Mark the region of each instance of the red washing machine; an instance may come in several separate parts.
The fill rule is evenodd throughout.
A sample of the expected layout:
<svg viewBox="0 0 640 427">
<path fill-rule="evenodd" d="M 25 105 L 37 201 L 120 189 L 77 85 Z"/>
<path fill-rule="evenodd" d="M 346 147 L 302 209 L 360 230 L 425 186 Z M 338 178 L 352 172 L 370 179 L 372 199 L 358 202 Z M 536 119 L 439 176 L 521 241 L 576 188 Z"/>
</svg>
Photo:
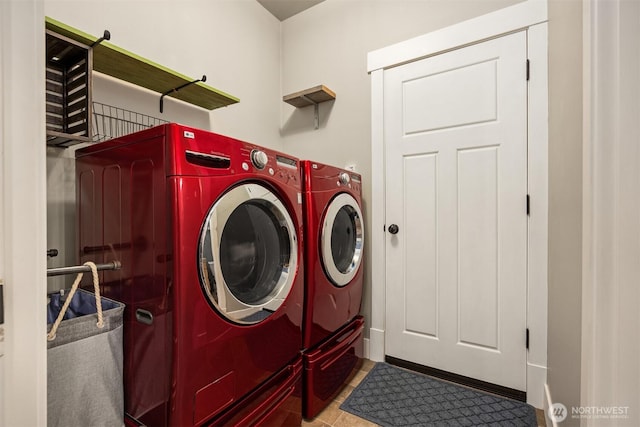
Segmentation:
<svg viewBox="0 0 640 427">
<path fill-rule="evenodd" d="M 334 398 L 360 367 L 363 355 L 363 338 L 364 320 L 359 314 L 361 306 L 363 282 L 363 268 L 362 264 L 364 237 L 361 190 L 361 175 L 352 172 L 310 161 L 302 161 L 304 189 L 305 233 L 305 281 L 306 287 L 303 335 L 303 390 L 303 417 L 312 419 Z"/>
<path fill-rule="evenodd" d="M 209 132 L 170 123 L 76 151 L 76 162 L 80 260 L 121 261 L 122 270 L 101 272 L 104 295 L 125 303 L 124 365 L 126 425 L 172 426 L 229 425 L 301 425 L 301 351 L 304 295 L 301 186 L 298 160 L 277 152 Z"/>
</svg>

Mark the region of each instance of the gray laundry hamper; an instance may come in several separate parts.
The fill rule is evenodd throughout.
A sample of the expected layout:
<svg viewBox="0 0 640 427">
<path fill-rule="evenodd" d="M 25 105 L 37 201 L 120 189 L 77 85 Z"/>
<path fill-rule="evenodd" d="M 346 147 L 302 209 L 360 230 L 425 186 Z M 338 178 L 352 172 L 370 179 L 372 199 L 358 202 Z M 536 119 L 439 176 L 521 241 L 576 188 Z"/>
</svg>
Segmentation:
<svg viewBox="0 0 640 427">
<path fill-rule="evenodd" d="M 95 294 L 78 288 L 82 276 L 80 272 L 66 296 L 62 293 L 50 294 L 47 306 L 48 330 L 47 364 L 48 394 L 48 427 L 101 426 L 124 426 L 123 369 L 123 318 L 124 304 L 100 296 L 97 270 L 94 263 L 84 263 L 92 269 Z"/>
</svg>

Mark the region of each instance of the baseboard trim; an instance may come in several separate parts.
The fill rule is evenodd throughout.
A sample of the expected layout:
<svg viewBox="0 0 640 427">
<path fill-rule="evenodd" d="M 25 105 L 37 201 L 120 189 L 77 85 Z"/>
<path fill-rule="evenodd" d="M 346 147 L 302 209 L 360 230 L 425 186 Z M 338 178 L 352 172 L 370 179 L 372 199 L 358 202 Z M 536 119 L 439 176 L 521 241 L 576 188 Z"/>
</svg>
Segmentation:
<svg viewBox="0 0 640 427">
<path fill-rule="evenodd" d="M 384 339 L 385 331 L 380 329 L 374 328 L 370 328 L 369 345 L 369 359 L 373 361 L 380 362 L 384 361 L 385 355 L 385 350 Z"/>
<path fill-rule="evenodd" d="M 457 374 L 418 364 L 389 356 L 385 356 L 385 361 L 390 364 L 418 372 L 452 382 L 471 387 L 505 397 L 523 402 L 527 402 L 527 393 L 522 391 L 494 384 Z"/>
<path fill-rule="evenodd" d="M 550 421 L 552 426 L 554 427 L 558 427 L 558 424 L 556 420 L 551 417 L 548 416 L 550 409 L 553 405 L 553 401 L 551 397 L 551 393 L 548 384 L 544 384 L 546 385 L 544 387 L 545 391 L 544 412 L 546 420 L 548 423 Z"/>
<path fill-rule="evenodd" d="M 547 376 L 547 367 L 530 363 L 527 363 L 527 403 L 536 408 L 540 409 L 544 408 L 545 402 L 545 388 Z"/>
<path fill-rule="evenodd" d="M 364 338 L 363 341 L 363 357 L 366 359 L 370 359 L 370 342 L 369 338 Z"/>
</svg>

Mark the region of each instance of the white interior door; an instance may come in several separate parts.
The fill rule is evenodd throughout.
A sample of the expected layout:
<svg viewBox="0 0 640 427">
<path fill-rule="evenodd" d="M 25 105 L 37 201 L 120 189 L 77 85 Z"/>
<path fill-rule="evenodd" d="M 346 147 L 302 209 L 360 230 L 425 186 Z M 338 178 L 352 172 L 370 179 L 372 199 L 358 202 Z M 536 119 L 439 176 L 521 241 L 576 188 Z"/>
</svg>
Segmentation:
<svg viewBox="0 0 640 427">
<path fill-rule="evenodd" d="M 519 390 L 526 390 L 526 334 L 527 222 L 526 204 L 527 184 L 527 118 L 526 33 L 520 32 L 390 69 L 384 72 L 384 114 L 386 174 L 386 228 L 398 233 L 387 233 L 386 260 L 386 355 Z"/>
</svg>

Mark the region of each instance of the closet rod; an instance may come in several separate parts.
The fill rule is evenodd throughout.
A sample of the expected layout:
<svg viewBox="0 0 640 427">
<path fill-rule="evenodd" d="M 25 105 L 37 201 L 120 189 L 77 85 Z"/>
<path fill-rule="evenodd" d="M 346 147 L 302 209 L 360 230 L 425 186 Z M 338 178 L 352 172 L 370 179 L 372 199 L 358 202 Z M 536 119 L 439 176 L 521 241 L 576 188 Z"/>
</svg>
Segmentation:
<svg viewBox="0 0 640 427">
<path fill-rule="evenodd" d="M 74 274 L 82 272 L 90 272 L 91 270 L 89 266 L 83 265 L 78 266 L 73 266 L 54 268 L 47 269 L 47 276 L 53 276 L 70 274 Z M 97 270 L 117 270 L 121 268 L 121 263 L 118 261 L 113 261 L 108 263 L 102 264 L 96 264 Z"/>
</svg>

